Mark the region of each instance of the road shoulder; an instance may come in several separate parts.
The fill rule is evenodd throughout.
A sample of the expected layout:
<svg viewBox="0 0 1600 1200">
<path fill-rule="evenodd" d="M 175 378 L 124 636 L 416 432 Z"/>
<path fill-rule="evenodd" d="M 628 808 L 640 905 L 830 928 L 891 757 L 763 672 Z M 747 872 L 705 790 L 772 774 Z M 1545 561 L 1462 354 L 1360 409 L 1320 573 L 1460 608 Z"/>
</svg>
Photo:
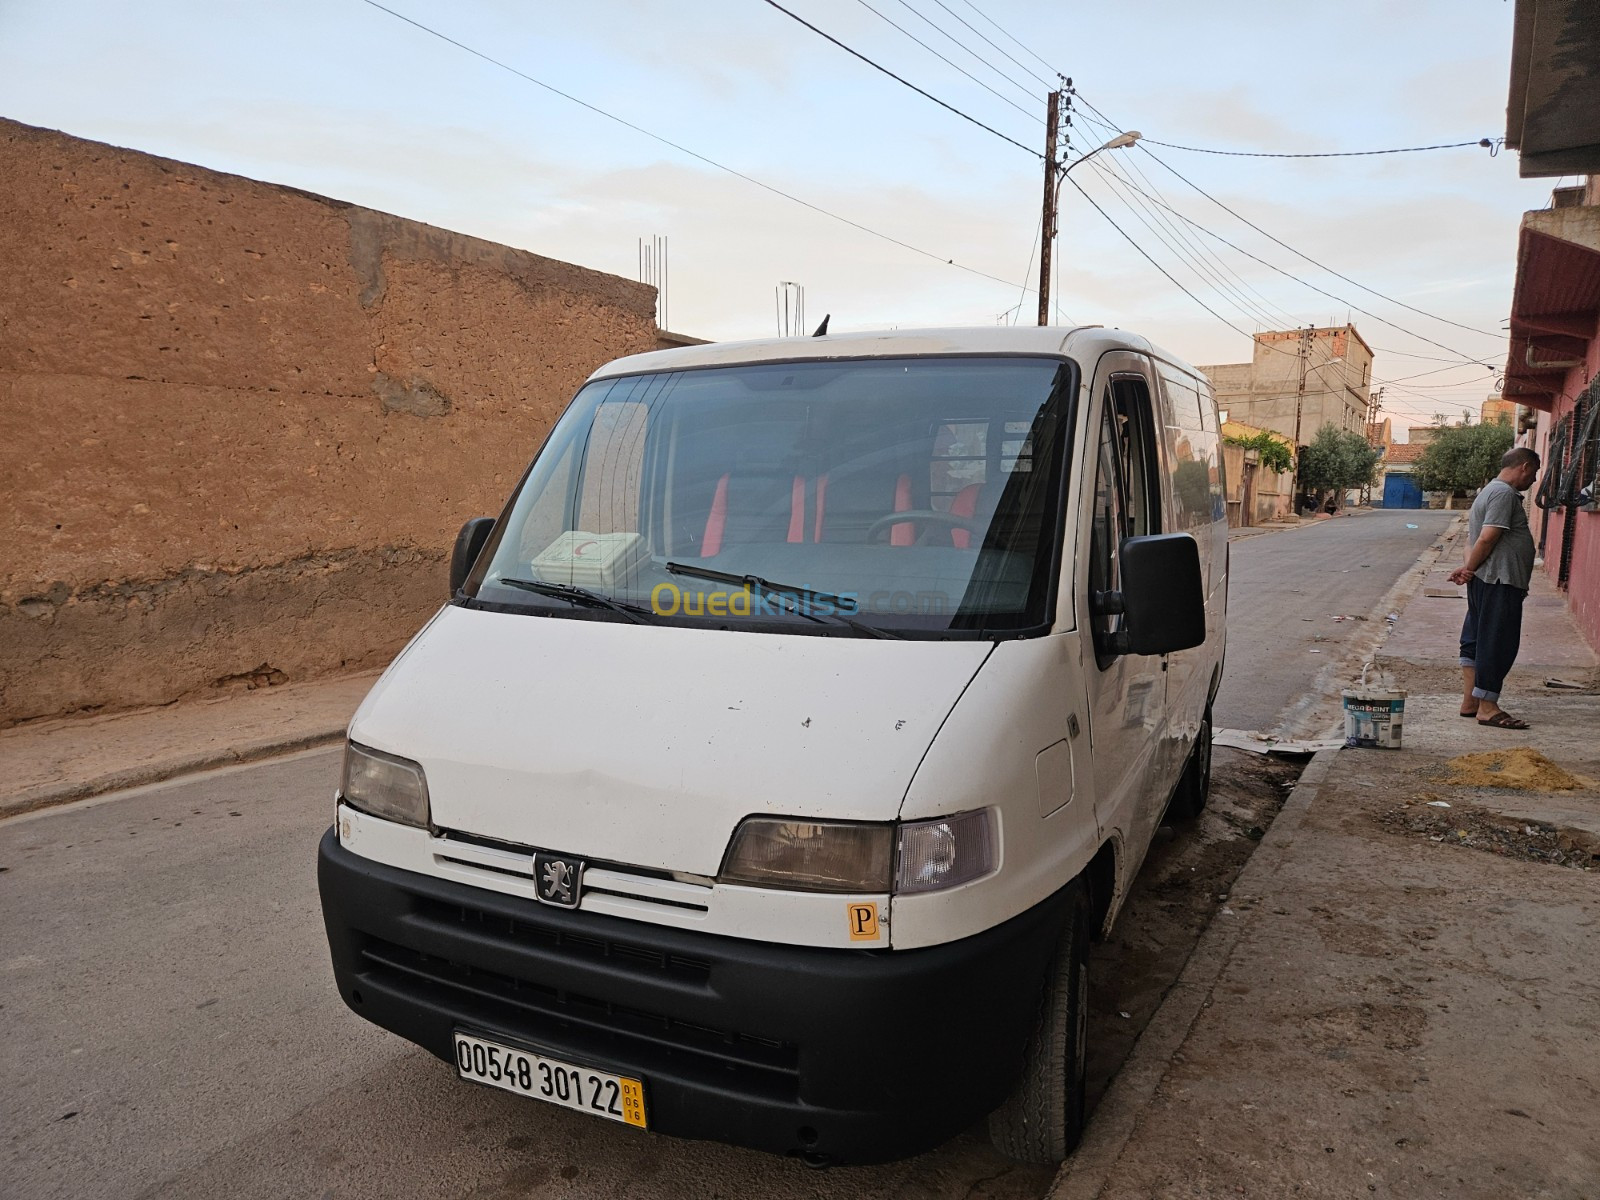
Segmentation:
<svg viewBox="0 0 1600 1200">
<path fill-rule="evenodd" d="M 369 672 L 118 714 L 33 722 L 0 732 L 0 760 L 6 763 L 5 780 L 0 785 L 0 819 L 215 767 L 242 763 L 340 741 L 354 711 L 378 676 Z"/>
<path fill-rule="evenodd" d="M 1460 695 L 1453 645 L 1462 608 L 1438 579 L 1460 555 L 1448 536 L 1410 577 L 1393 634 L 1373 647 L 1381 670 L 1408 689 L 1403 750 L 1326 750 L 1314 760 L 1099 1107 L 1077 1155 L 1064 1165 L 1050 1193 L 1052 1200 L 1213 1195 L 1347 1197 L 1360 1194 L 1591 1197 L 1600 1171 L 1600 1081 L 1592 1065 L 1592 965 L 1599 956 L 1600 749 L 1592 738 L 1595 697 L 1542 687 L 1547 674 L 1595 683 L 1595 664 L 1554 594 L 1537 589 L 1506 703 L 1534 723 L 1527 733 L 1481 729 L 1455 715 Z"/>
</svg>

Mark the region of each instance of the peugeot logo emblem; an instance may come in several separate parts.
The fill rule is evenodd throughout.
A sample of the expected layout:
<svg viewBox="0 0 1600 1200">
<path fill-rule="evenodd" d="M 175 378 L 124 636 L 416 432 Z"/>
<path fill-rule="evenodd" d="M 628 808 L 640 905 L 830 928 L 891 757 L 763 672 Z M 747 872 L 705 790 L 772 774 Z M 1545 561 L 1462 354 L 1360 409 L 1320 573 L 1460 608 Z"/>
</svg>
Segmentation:
<svg viewBox="0 0 1600 1200">
<path fill-rule="evenodd" d="M 581 897 L 581 879 L 584 867 L 582 860 L 538 852 L 534 857 L 534 868 L 537 899 L 543 903 L 565 908 L 577 908 Z"/>
</svg>

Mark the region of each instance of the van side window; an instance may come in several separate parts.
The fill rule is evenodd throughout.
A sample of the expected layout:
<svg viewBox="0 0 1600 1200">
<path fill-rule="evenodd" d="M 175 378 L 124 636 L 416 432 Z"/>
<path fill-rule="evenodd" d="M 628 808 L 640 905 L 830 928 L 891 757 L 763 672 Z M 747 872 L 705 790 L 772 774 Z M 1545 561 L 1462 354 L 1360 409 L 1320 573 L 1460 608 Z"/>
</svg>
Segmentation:
<svg viewBox="0 0 1600 1200">
<path fill-rule="evenodd" d="M 1117 429 L 1118 454 L 1124 486 L 1126 514 L 1125 536 L 1141 536 L 1160 532 L 1160 496 L 1155 468 L 1155 445 L 1148 385 L 1139 377 L 1113 378 L 1106 405 L 1114 411 Z"/>
<path fill-rule="evenodd" d="M 1095 593 L 1120 590 L 1120 547 L 1125 538 L 1159 532 L 1161 524 L 1148 384 L 1138 377 L 1121 377 L 1109 384 L 1103 400 L 1096 471 L 1089 569 L 1090 611 L 1097 661 L 1103 670 L 1116 659 L 1109 651 L 1110 638 L 1122 628 L 1122 616 L 1095 612 Z"/>
<path fill-rule="evenodd" d="M 1175 528 L 1197 532 L 1225 515 L 1219 434 L 1209 389 L 1203 394 L 1192 379 L 1164 365 L 1160 369 L 1164 402 L 1164 434 L 1173 482 Z"/>
</svg>

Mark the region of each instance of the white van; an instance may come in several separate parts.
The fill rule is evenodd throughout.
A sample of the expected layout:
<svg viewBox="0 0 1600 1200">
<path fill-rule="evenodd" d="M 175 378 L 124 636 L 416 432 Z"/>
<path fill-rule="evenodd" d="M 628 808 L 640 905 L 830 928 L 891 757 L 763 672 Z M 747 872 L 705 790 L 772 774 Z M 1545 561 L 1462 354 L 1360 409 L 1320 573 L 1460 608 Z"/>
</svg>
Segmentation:
<svg viewBox="0 0 1600 1200">
<path fill-rule="evenodd" d="M 991 328 L 845 335 L 691 347 L 624 358 L 596 371 L 563 414 L 499 518 L 468 521 L 455 548 L 450 600 L 383 675 L 352 721 L 334 827 L 319 846 L 319 884 L 338 988 L 353 1011 L 453 1063 L 462 1077 L 659 1133 L 719 1140 L 825 1163 L 885 1161 L 929 1149 L 986 1116 L 998 1147 L 1022 1160 L 1060 1160 L 1083 1127 L 1088 942 L 1108 929 L 1166 811 L 1192 816 L 1206 802 L 1211 704 L 1222 674 L 1227 561 L 1217 408 L 1207 380 L 1138 336 L 1099 328 Z"/>
</svg>

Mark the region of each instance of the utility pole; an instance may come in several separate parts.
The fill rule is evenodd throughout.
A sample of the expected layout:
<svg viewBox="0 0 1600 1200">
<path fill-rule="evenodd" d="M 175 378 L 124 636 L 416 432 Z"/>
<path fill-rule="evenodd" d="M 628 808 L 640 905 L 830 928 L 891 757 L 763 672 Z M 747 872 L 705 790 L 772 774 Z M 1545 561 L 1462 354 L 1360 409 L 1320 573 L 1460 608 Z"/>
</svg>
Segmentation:
<svg viewBox="0 0 1600 1200">
<path fill-rule="evenodd" d="M 1056 153 L 1061 91 L 1056 90 L 1049 93 L 1047 101 L 1047 116 L 1040 262 L 1038 326 L 1049 325 L 1050 281 L 1052 246 L 1056 231 L 1057 177 L 1058 165 Z"/>
<path fill-rule="evenodd" d="M 1302 422 L 1310 343 L 1314 327 L 1309 325 L 1301 332 L 1299 354 L 1300 362 L 1294 433 L 1295 452 L 1298 457 L 1301 441 Z"/>
</svg>

